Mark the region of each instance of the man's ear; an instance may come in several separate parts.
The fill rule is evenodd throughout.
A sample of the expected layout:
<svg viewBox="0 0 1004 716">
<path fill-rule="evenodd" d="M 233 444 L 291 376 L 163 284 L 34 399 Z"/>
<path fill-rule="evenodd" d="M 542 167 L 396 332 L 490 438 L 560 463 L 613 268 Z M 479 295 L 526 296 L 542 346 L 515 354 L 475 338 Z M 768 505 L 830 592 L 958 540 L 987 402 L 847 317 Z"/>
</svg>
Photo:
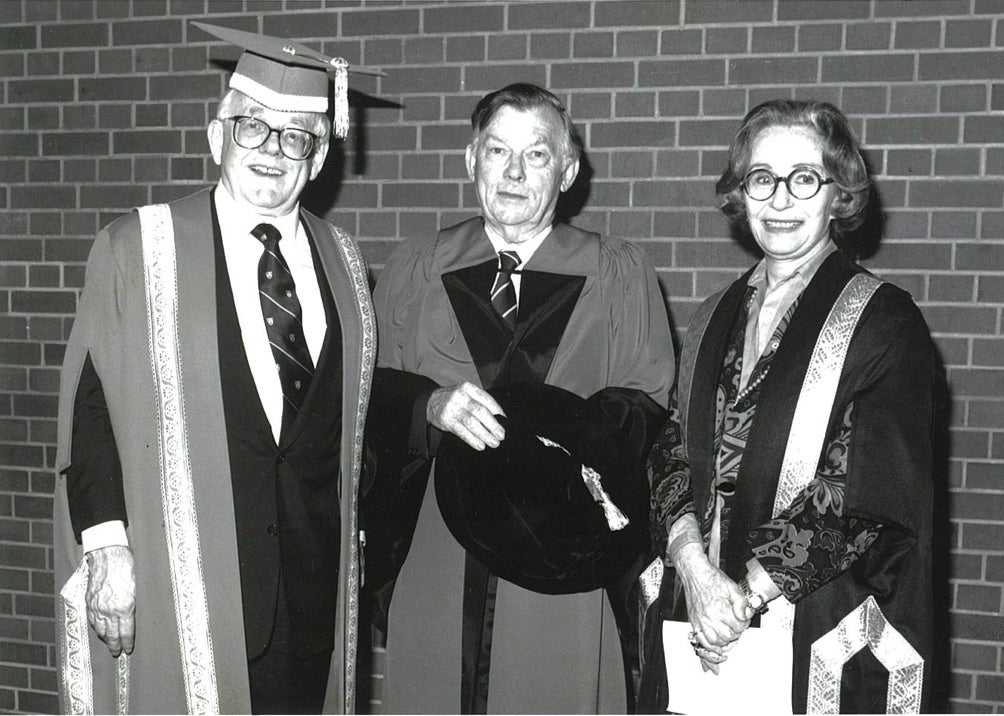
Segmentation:
<svg viewBox="0 0 1004 716">
<path fill-rule="evenodd" d="M 310 182 L 318 176 L 322 169 L 330 146 L 330 140 L 319 144 L 312 155 L 309 160 L 311 163 L 309 175 Z"/>
<path fill-rule="evenodd" d="M 223 122 L 218 119 L 213 119 L 207 127 L 207 136 L 212 156 L 214 161 L 217 166 L 221 165 L 224 141 L 223 130 Z"/>
<path fill-rule="evenodd" d="M 477 147 L 476 142 L 472 142 L 466 146 L 465 158 L 468 175 L 470 181 L 474 181 L 475 177 L 476 159 Z"/>
<path fill-rule="evenodd" d="M 560 191 L 563 192 L 567 191 L 573 184 L 578 173 L 580 164 L 578 159 L 574 160 L 566 165 L 562 172 L 562 179 L 560 187 Z"/>
</svg>

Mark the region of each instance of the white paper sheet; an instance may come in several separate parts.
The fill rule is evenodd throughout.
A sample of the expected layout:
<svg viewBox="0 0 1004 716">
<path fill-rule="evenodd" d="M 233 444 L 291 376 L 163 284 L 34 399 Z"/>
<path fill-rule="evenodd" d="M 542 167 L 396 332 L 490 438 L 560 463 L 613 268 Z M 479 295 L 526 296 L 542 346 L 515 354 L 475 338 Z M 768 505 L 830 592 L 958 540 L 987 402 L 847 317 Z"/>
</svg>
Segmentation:
<svg viewBox="0 0 1004 716">
<path fill-rule="evenodd" d="M 728 659 L 720 665 L 719 674 L 705 672 L 687 637 L 691 629 L 689 622 L 663 621 L 663 634 L 668 680 L 668 711 L 685 714 L 791 714 L 791 691 L 792 651 L 790 631 L 776 628 L 748 628 L 728 653 Z"/>
</svg>

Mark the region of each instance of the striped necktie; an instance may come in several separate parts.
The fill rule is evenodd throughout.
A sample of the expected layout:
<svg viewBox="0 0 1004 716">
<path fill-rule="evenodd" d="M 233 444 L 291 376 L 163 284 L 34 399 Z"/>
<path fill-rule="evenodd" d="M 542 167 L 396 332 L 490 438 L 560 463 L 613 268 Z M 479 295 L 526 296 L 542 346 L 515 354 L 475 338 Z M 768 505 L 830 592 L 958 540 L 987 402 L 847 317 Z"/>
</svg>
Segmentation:
<svg viewBox="0 0 1004 716">
<path fill-rule="evenodd" d="M 515 289 L 512 280 L 512 274 L 522 261 L 515 251 L 499 251 L 500 266 L 491 290 L 490 299 L 493 307 L 503 319 L 510 329 L 514 328 L 517 315 L 517 301 Z"/>
<path fill-rule="evenodd" d="M 267 223 L 261 223 L 252 230 L 251 234 L 264 244 L 265 250 L 259 262 L 258 271 L 260 301 L 267 334 L 278 371 L 284 399 L 282 426 L 284 430 L 300 411 L 314 370 L 314 366 L 305 340 L 301 317 L 301 307 L 296 295 L 295 283 L 286 262 L 279 249 L 280 233 L 276 227 Z"/>
</svg>

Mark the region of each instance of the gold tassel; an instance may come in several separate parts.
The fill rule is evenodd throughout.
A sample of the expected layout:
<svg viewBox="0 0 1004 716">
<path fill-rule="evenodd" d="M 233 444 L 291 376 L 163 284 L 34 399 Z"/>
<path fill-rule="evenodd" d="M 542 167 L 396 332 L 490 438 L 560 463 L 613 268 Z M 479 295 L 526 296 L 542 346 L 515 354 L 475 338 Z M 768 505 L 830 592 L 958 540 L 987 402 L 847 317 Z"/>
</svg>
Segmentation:
<svg viewBox="0 0 1004 716">
<path fill-rule="evenodd" d="M 333 58 L 329 61 L 334 70 L 334 121 L 333 132 L 336 138 L 344 140 L 347 135 L 349 124 L 348 95 L 348 87 L 347 72 L 348 64 L 343 58 Z"/>
</svg>

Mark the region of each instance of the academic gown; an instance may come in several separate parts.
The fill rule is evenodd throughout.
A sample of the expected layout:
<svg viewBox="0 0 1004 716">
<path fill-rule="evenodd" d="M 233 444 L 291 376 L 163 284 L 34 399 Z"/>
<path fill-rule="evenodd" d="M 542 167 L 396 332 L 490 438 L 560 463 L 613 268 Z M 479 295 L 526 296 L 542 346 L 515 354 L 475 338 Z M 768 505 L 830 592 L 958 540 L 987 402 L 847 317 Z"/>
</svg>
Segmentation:
<svg viewBox="0 0 1004 716">
<path fill-rule="evenodd" d="M 419 378 L 417 391 L 397 385 L 388 399 L 375 384 L 373 417 L 405 434 L 416 447 L 426 429 L 422 390 L 468 381 L 483 387 L 526 381 L 546 382 L 586 397 L 607 386 L 639 389 L 664 407 L 673 378 L 674 360 L 665 307 L 653 268 L 641 250 L 627 243 L 558 224 L 523 268 L 516 333 L 509 334 L 487 299 L 496 271 L 497 257 L 478 217 L 441 232 L 437 237 L 409 242 L 397 248 L 380 277 L 374 296 L 380 335 L 379 365 Z M 465 552 L 447 530 L 437 504 L 431 476 L 411 466 L 400 477 L 417 509 L 393 514 L 396 525 L 416 525 L 398 544 L 408 554 L 401 568 L 399 553 L 390 572 L 400 569 L 390 605 L 383 707 L 386 713 L 529 712 L 624 712 L 627 707 L 624 666 L 613 613 L 603 590 L 564 595 L 542 595 L 498 579 L 493 625 L 487 624 L 491 646 L 485 695 L 485 656 L 482 652 L 477 697 L 463 692 L 462 666 L 466 630 L 482 630 L 484 614 L 464 615 Z M 371 574 L 379 581 L 379 566 Z"/>
<path fill-rule="evenodd" d="M 250 707 L 231 470 L 221 385 L 216 300 L 217 285 L 209 190 L 170 204 L 175 236 L 176 286 L 157 270 L 144 276 L 143 246 L 136 212 L 121 218 L 98 234 L 88 262 L 85 288 L 66 353 L 61 381 L 57 468 L 61 475 L 70 462 L 74 399 L 80 374 L 89 355 L 102 382 L 120 457 L 137 581 L 136 649 L 128 659 L 128 710 L 144 713 L 214 710 L 225 713 L 248 713 Z M 364 263 L 350 236 L 306 212 L 302 212 L 337 308 L 342 345 L 339 583 L 325 712 L 353 711 L 359 578 L 357 502 L 366 407 L 375 354 L 375 329 Z M 64 659 L 59 675 L 63 710 L 82 708 L 83 699 L 92 698 L 95 712 L 115 712 L 116 685 L 124 659 L 112 659 L 105 645 L 87 628 L 84 643 L 73 637 L 73 609 L 58 602 L 57 637 Z M 70 523 L 64 485 L 57 485 L 55 512 L 55 565 L 58 590 L 81 565 L 82 555 Z M 176 308 L 175 321 L 149 326 L 147 304 Z M 182 498 L 165 510 L 161 495 L 167 481 Z M 167 540 L 177 544 L 181 570 L 171 568 Z M 85 687 L 88 669 L 93 673 L 93 693 Z"/>
<path fill-rule="evenodd" d="M 913 709 L 926 709 L 931 682 L 932 632 L 932 409 L 934 368 L 933 346 L 922 316 L 908 294 L 887 282 L 877 289 L 861 315 L 848 346 L 827 425 L 825 445 L 831 445 L 853 403 L 853 426 L 847 442 L 847 468 L 843 514 L 881 525 L 877 539 L 860 555 L 845 555 L 842 570 L 828 582 L 794 591 L 792 702 L 794 713 L 832 712 L 867 713 L 886 712 L 887 698 Z M 736 581 L 746 573 L 745 562 L 777 532 L 765 526 L 771 519 L 785 449 L 803 382 L 820 376 L 805 376 L 821 329 L 837 297 L 853 276 L 864 271 L 838 252 L 827 258 L 803 292 L 761 384 L 753 423 L 741 454 L 727 542 L 722 545 L 722 571 Z M 749 273 L 710 299 L 695 314 L 682 356 L 678 392 L 690 394 L 680 407 L 686 451 L 686 460 L 671 479 L 687 476 L 698 515 L 703 515 L 715 482 L 715 397 L 732 329 L 742 318 Z M 678 619 L 686 619 L 686 603 L 679 588 L 673 601 L 672 579 L 662 585 L 667 608 Z M 665 694 L 654 698 L 649 687 L 657 674 L 646 673 L 645 708 L 665 708 Z M 711 521 L 699 516 L 706 540 Z M 810 698 L 809 683 L 817 685 L 815 703 Z M 690 494 L 678 485 L 671 490 L 680 496 Z"/>
</svg>

